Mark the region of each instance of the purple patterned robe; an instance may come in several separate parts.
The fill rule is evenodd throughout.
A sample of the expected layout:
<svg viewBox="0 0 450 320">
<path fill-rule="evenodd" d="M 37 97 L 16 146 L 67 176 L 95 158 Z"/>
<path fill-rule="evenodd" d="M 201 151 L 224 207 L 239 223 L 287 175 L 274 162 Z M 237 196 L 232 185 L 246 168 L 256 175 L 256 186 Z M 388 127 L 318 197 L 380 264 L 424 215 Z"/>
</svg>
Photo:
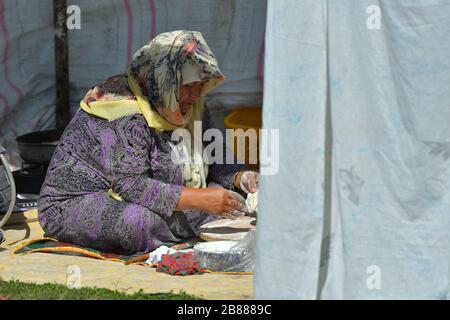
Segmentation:
<svg viewBox="0 0 450 320">
<path fill-rule="evenodd" d="M 51 161 L 38 203 L 39 221 L 47 236 L 82 246 L 127 253 L 149 252 L 162 245 L 171 245 L 196 236 L 199 232 L 199 226 L 218 218 L 198 210 L 175 211 L 183 186 L 183 178 L 181 168 L 172 162 L 170 144 L 171 132 L 160 133 L 149 127 L 142 115 L 138 114 L 126 116 L 110 122 L 89 115 L 80 109 L 66 129 Z M 234 174 L 244 166 L 236 165 L 215 164 L 210 166 L 208 177 L 209 186 L 221 186 L 232 190 Z M 203 124 L 203 131 L 211 127 L 211 119 L 206 106 Z M 121 203 L 107 195 L 110 187 L 125 200 Z"/>
</svg>

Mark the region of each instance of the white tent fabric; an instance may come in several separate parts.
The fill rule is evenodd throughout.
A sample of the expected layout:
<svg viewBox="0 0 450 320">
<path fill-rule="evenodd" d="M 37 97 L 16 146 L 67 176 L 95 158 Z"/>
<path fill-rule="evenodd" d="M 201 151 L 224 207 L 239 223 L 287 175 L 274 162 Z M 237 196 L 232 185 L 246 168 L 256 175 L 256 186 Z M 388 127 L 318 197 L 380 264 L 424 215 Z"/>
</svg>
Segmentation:
<svg viewBox="0 0 450 320">
<path fill-rule="evenodd" d="M 450 187 L 450 12 L 450 0 L 344 0 L 305 0 L 301 1 L 269 1 L 266 34 L 266 74 L 263 119 L 265 128 L 280 128 L 280 170 L 276 176 L 262 176 L 258 223 L 255 295 L 257 299 L 445 299 L 450 297 Z"/>
<path fill-rule="evenodd" d="M 66 4 L 79 6 L 81 15 L 81 29 L 69 30 L 70 90 L 72 113 L 78 108 L 79 102 L 89 88 L 111 76 L 125 71 L 133 53 L 161 32 L 183 29 L 201 31 L 212 50 L 216 55 L 222 70 L 227 77 L 227 82 L 207 98 L 213 112 L 224 113 L 239 106 L 262 105 L 262 88 L 266 0 L 224 1 L 195 0 L 191 1 L 179 0 L 73 0 Z M 0 140 L 7 149 L 9 158 L 16 165 L 20 164 L 14 141 L 15 137 L 25 133 L 55 127 L 55 96 L 52 0 L 0 0 Z"/>
</svg>

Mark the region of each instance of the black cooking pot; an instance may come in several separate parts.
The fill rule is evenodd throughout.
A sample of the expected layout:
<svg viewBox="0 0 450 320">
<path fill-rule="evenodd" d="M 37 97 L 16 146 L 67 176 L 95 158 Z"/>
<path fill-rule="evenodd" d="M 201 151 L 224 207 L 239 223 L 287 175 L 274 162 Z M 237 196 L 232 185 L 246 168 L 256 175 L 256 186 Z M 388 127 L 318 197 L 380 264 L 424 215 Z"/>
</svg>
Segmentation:
<svg viewBox="0 0 450 320">
<path fill-rule="evenodd" d="M 45 165 L 49 164 L 54 153 L 57 145 L 62 134 L 62 130 L 50 130 L 48 131 L 34 132 L 17 137 L 16 140 L 18 147 L 19 153 L 22 159 L 28 162 L 33 163 Z"/>
</svg>

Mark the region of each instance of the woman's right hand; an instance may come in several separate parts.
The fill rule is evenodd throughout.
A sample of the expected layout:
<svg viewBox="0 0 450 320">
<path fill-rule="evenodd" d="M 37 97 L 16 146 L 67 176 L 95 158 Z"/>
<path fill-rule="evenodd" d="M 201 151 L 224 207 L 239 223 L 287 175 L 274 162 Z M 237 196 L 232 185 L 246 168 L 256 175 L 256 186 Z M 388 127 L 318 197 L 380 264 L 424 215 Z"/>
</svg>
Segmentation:
<svg viewBox="0 0 450 320">
<path fill-rule="evenodd" d="M 201 209 L 213 215 L 222 216 L 231 219 L 236 219 L 237 217 L 244 216 L 248 211 L 245 203 L 245 199 L 237 193 L 223 188 L 206 188 L 201 190 L 202 192 L 202 196 L 200 200 L 200 205 Z"/>
<path fill-rule="evenodd" d="M 245 199 L 237 193 L 223 188 L 206 188 L 202 189 L 188 188 L 184 188 L 181 194 L 179 202 L 176 210 L 180 210 L 199 209 L 213 215 L 220 216 L 234 220 L 238 217 L 243 216 L 248 212 L 247 208 L 245 204 Z"/>
</svg>

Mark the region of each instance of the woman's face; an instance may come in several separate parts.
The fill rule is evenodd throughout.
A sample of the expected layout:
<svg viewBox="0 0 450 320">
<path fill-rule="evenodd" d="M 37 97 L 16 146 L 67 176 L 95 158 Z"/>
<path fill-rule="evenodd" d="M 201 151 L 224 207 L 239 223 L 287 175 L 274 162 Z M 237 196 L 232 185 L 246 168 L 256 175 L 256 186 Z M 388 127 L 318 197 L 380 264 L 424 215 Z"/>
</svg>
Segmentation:
<svg viewBox="0 0 450 320">
<path fill-rule="evenodd" d="M 188 83 L 182 86 L 181 85 L 180 94 L 180 102 L 179 104 L 181 113 L 184 115 L 190 112 L 190 109 L 194 102 L 196 102 L 201 96 L 204 84 L 207 82 L 205 81 L 201 81 L 203 82 L 198 82 Z"/>
</svg>

